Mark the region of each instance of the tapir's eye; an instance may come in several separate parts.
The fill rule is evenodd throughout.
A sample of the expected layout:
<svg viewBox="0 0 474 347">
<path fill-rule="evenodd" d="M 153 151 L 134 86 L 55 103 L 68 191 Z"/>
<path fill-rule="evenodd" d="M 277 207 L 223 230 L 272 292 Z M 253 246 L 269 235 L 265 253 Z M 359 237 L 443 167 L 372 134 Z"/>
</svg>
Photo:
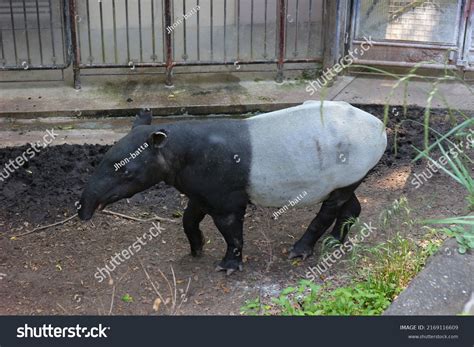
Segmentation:
<svg viewBox="0 0 474 347">
<path fill-rule="evenodd" d="M 125 170 L 124 173 L 125 178 L 132 178 L 132 174 L 131 171 L 127 170 Z"/>
</svg>

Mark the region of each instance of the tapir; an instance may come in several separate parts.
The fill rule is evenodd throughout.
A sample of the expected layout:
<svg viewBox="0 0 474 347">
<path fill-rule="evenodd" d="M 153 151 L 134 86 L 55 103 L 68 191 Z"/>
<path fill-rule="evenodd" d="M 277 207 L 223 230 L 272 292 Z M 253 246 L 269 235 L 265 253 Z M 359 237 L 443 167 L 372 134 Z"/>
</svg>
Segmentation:
<svg viewBox="0 0 474 347">
<path fill-rule="evenodd" d="M 217 268 L 229 274 L 242 267 L 243 229 L 245 211 L 249 203 L 264 207 L 279 208 L 298 196 L 304 196 L 295 207 L 308 206 L 323 202 L 321 208 L 302 236 L 294 245 L 289 253 L 289 258 L 305 258 L 311 255 L 316 242 L 334 222 L 331 235 L 341 242 L 345 240 L 353 221 L 361 213 L 361 206 L 354 192 L 368 173 L 380 160 L 387 146 L 387 137 L 384 125 L 378 118 L 345 102 L 311 101 L 298 106 L 258 115 L 245 119 L 221 119 L 181 121 L 167 124 L 151 125 L 152 118 L 150 109 L 143 109 L 135 118 L 131 131 L 107 152 L 87 183 L 80 200 L 79 217 L 83 220 L 89 220 L 96 210 L 124 198 L 128 198 L 163 181 L 187 196 L 189 200 L 183 215 L 183 228 L 189 242 L 192 256 L 201 256 L 205 239 L 198 225 L 209 214 L 228 245 L 225 254 Z M 146 142 L 146 149 L 117 171 L 113 163 L 121 162 Z"/>
</svg>

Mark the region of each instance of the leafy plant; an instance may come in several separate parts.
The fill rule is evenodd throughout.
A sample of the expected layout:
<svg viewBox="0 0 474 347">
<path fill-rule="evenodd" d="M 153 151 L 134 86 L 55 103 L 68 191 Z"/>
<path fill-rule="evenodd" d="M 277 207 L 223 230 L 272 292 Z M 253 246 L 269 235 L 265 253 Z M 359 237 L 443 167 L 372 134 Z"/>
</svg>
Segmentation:
<svg viewBox="0 0 474 347">
<path fill-rule="evenodd" d="M 458 244 L 458 249 L 459 253 L 464 254 L 469 250 L 474 248 L 474 216 L 470 216 L 456 217 L 443 219 L 429 220 L 425 221 L 426 223 L 431 224 L 448 224 L 451 226 L 439 229 L 444 232 L 447 236 L 455 238 Z"/>
<path fill-rule="evenodd" d="M 435 144 L 440 150 L 443 156 L 447 160 L 448 167 L 439 164 L 437 160 L 427 154 L 427 151 L 420 151 L 419 149 L 415 148 L 420 154 L 414 159 L 416 160 L 421 157 L 425 158 L 437 166 L 437 168 L 448 175 L 465 188 L 468 194 L 467 198 L 469 211 L 474 211 L 474 180 L 469 169 L 466 166 L 465 162 L 459 157 L 460 151 L 456 148 L 450 147 L 447 151 L 439 139 Z M 465 127 L 474 123 L 474 118 L 461 123 Z M 462 129 L 464 127 L 458 127 L 458 129 Z"/>
<path fill-rule="evenodd" d="M 253 316 L 254 315 L 258 315 L 261 311 L 261 306 L 260 299 L 257 297 L 256 299 L 250 300 L 247 301 L 244 306 L 241 307 L 240 313 L 245 315 L 249 315 Z"/>
<path fill-rule="evenodd" d="M 423 241 L 418 244 L 397 234 L 394 238 L 375 247 L 362 249 L 359 255 L 356 266 L 359 271 L 360 280 L 339 288 L 331 289 L 331 284 L 318 285 L 309 280 L 301 280 L 296 287 L 288 287 L 281 291 L 278 297 L 271 300 L 273 305 L 263 305 L 258 298 L 248 302 L 241 310 L 243 314 L 315 315 L 377 315 L 382 313 L 399 293 L 404 289 L 425 263 L 426 259 L 438 249 L 441 242 L 431 229 Z"/>
<path fill-rule="evenodd" d="M 283 290 L 277 298 L 273 298 L 272 302 L 276 307 L 278 314 L 283 315 L 299 316 L 310 315 L 373 315 L 380 314 L 390 303 L 386 296 L 375 288 L 370 287 L 371 283 L 367 282 L 358 283 L 328 291 L 322 286 L 317 285 L 311 281 L 307 280 L 302 280 L 297 287 L 289 287 Z M 249 307 L 253 313 L 258 312 L 269 313 L 270 305 L 265 306 L 261 305 L 259 300 L 255 299 L 248 303 L 242 310 L 243 313 L 248 312 Z"/>
<path fill-rule="evenodd" d="M 470 119 L 465 121 L 441 137 L 426 150 L 424 151 L 417 150 L 420 154 L 414 159 L 425 158 L 436 165 L 438 169 L 447 174 L 466 189 L 467 193 L 466 199 L 469 211 L 474 211 L 474 179 L 471 174 L 472 170 L 466 166 L 466 161 L 472 164 L 472 160 L 467 156 L 462 156 L 459 154 L 464 154 L 464 151 L 459 152 L 457 148 L 449 147 L 448 151 L 443 145 L 442 141 L 447 139 L 448 135 L 453 135 L 474 124 L 474 119 Z M 462 216 L 449 218 L 425 220 L 425 224 L 448 224 L 449 226 L 439 229 L 450 237 L 454 237 L 458 243 L 458 251 L 462 254 L 466 253 L 469 249 L 474 249 L 474 216 Z M 441 165 L 431 156 L 429 156 L 427 151 L 435 146 L 437 146 L 447 162 L 448 167 Z"/>
<path fill-rule="evenodd" d="M 126 293 L 128 294 L 123 295 L 121 299 L 124 302 L 129 303 L 133 302 L 133 298 L 130 294 Z"/>
</svg>

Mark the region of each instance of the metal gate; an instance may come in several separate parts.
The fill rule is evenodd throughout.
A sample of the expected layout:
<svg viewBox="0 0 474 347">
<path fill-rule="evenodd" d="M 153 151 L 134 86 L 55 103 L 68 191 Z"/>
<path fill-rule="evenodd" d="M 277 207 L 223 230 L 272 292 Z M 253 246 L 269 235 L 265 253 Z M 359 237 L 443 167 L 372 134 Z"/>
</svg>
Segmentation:
<svg viewBox="0 0 474 347">
<path fill-rule="evenodd" d="M 71 0 L 0 0 L 0 70 L 64 69 L 73 65 L 75 87 L 80 89 L 80 70 L 85 69 L 110 68 L 161 68 L 166 74 L 166 84 L 171 86 L 173 67 L 178 66 L 201 66 L 259 64 L 276 64 L 277 80 L 282 80 L 284 63 L 322 62 L 326 65 L 343 53 L 340 37 L 344 37 L 347 4 L 351 4 L 352 37 L 348 49 L 360 44 L 365 36 L 373 38 L 374 46 L 355 60 L 362 65 L 413 66 L 430 61 L 429 68 L 451 68 L 463 71 L 474 70 L 474 0 Z"/>
<path fill-rule="evenodd" d="M 0 69 L 6 70 L 51 69 L 65 69 L 70 63 L 70 57 L 67 52 L 67 37 L 66 2 L 62 0 L 0 0 Z"/>
<path fill-rule="evenodd" d="M 447 68 L 465 70 L 471 70 L 474 66 L 473 26 L 474 14 L 474 0 L 375 0 L 367 1 L 355 0 L 352 20 L 353 24 L 351 48 L 361 43 L 364 37 L 371 37 L 374 46 L 355 61 L 360 64 L 388 66 L 403 66 L 407 67 L 424 66 L 431 68 Z"/>
<path fill-rule="evenodd" d="M 322 60 L 322 0 L 142 0 L 91 0 L 81 1 L 71 0 L 72 36 L 73 51 L 75 52 L 75 72 L 76 88 L 80 88 L 79 73 L 80 69 L 129 67 L 133 69 L 143 67 L 163 67 L 166 71 L 166 85 L 172 85 L 172 69 L 176 66 L 196 66 L 276 63 L 278 72 L 277 79 L 282 79 L 283 65 L 287 63 L 306 62 L 317 62 Z"/>
<path fill-rule="evenodd" d="M 172 71 L 175 66 L 201 66 L 275 63 L 277 70 L 277 79 L 282 81 L 284 63 L 321 62 L 322 56 L 323 0 L 71 0 L 0 0 L 0 66 L 2 70 L 64 69 L 72 63 L 76 88 L 80 88 L 80 69 L 113 68 L 164 68 L 167 77 L 166 84 L 172 85 Z"/>
</svg>

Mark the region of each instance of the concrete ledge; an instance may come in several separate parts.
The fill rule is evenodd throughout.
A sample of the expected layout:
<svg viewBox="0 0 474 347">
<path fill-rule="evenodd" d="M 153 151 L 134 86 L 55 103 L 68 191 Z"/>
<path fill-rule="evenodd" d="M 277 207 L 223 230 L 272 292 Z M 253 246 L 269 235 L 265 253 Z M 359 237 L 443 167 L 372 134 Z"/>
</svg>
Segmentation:
<svg viewBox="0 0 474 347">
<path fill-rule="evenodd" d="M 449 239 L 443 245 L 437 253 L 430 258 L 428 263 L 424 269 L 415 277 L 407 288 L 399 296 L 385 312 L 384 315 L 457 315 L 462 313 L 465 304 L 469 300 L 474 289 L 474 253 L 472 252 L 462 255 L 457 252 L 457 242 L 453 239 Z"/>
<path fill-rule="evenodd" d="M 136 110 L 145 107 L 152 108 L 155 116 L 164 116 L 189 114 L 198 115 L 221 114 L 242 114 L 252 112 L 268 112 L 300 104 L 309 99 L 322 98 L 317 92 L 312 97 L 306 89 L 309 81 L 298 78 L 279 84 L 272 80 L 263 80 L 255 75 L 212 74 L 204 76 L 189 75 L 176 77 L 175 88 L 168 88 L 155 76 L 143 75 L 90 77 L 81 90 L 76 90 L 59 82 L 10 82 L 1 84 L 0 117 L 15 118 L 22 118 L 70 116 L 80 117 L 115 116 L 127 116 L 134 115 Z M 325 95 L 326 99 L 333 99 L 354 79 L 351 77 L 342 77 L 337 79 Z"/>
</svg>

